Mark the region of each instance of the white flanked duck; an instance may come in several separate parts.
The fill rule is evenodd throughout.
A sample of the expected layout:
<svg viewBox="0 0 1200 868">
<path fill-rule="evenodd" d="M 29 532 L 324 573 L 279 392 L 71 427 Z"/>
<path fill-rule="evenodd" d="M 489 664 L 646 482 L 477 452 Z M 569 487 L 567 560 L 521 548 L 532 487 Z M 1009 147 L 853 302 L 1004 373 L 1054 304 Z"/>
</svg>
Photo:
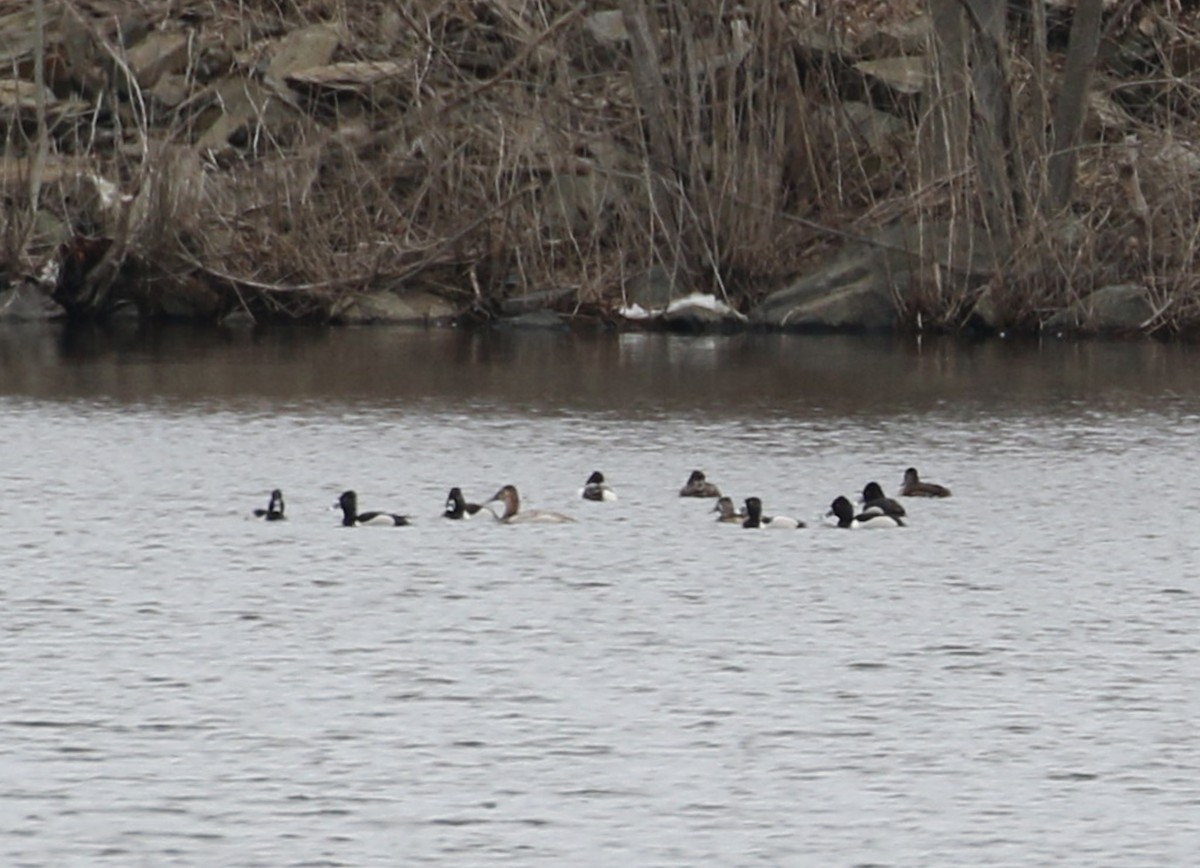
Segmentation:
<svg viewBox="0 0 1200 868">
<path fill-rule="evenodd" d="M 606 484 L 604 476 L 600 471 L 594 471 L 589 477 L 580 493 L 583 499 L 594 501 L 614 501 L 618 499 L 615 491 Z"/>
<path fill-rule="evenodd" d="M 750 497 L 745 500 L 745 506 L 746 516 L 742 524 L 743 528 L 756 529 L 794 529 L 806 527 L 804 523 L 794 518 L 787 516 L 775 516 L 771 517 L 763 516 L 761 499 L 757 497 Z"/>
<path fill-rule="evenodd" d="M 361 513 L 357 512 L 357 496 L 355 491 L 349 490 L 342 494 L 335 506 L 340 507 L 343 513 L 342 526 L 349 527 L 372 525 L 385 526 L 404 526 L 410 524 L 407 516 L 379 511 L 372 511 Z"/>
<path fill-rule="evenodd" d="M 480 517 L 495 519 L 497 515 L 491 510 L 483 505 L 466 501 L 459 487 L 452 487 L 449 492 L 443 514 L 445 518 L 455 520 L 469 520 L 473 518 Z"/>
<path fill-rule="evenodd" d="M 495 493 L 491 501 L 502 503 L 504 510 L 499 519 L 507 523 L 558 523 L 575 522 L 574 518 L 560 513 L 544 510 L 521 510 L 520 497 L 517 488 L 512 485 L 505 485 Z"/>
<path fill-rule="evenodd" d="M 870 528 L 872 529 L 881 528 L 905 527 L 905 524 L 901 518 L 881 512 L 860 513 L 856 516 L 850 500 L 843 496 L 839 496 L 832 503 L 827 516 L 833 516 L 837 518 L 837 527 L 845 529 Z"/>
<path fill-rule="evenodd" d="M 281 490 L 276 489 L 271 492 L 267 509 L 255 509 L 253 512 L 254 517 L 269 521 L 285 520 L 285 516 L 284 511 L 285 509 L 283 496 Z"/>
<path fill-rule="evenodd" d="M 872 480 L 864 487 L 860 504 L 860 512 L 865 513 L 878 512 L 898 517 L 904 517 L 906 513 L 905 507 L 897 501 L 885 495 L 880 485 Z"/>
</svg>

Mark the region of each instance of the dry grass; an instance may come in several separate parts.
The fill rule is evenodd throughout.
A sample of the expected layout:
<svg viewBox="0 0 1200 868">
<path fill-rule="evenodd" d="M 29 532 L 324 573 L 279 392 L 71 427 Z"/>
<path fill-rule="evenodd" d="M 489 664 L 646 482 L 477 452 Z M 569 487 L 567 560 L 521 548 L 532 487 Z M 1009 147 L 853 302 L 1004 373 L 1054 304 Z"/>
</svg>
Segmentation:
<svg viewBox="0 0 1200 868">
<path fill-rule="evenodd" d="M 846 237 L 898 219 L 977 230 L 982 222 L 974 173 L 919 182 L 913 162 L 920 118 L 903 100 L 875 105 L 909 124 L 882 144 L 865 136 L 862 116 L 846 109 L 846 96 L 870 97 L 844 63 L 811 47 L 815 36 L 840 44 L 871 39 L 883 16 L 912 17 L 922 4 L 704 1 L 651 6 L 667 100 L 658 117 L 646 117 L 626 43 L 594 36 L 593 4 L 546 0 L 476 2 L 300 0 L 286 4 L 241 4 L 218 0 L 140 6 L 135 21 L 126 3 L 90 4 L 53 4 L 57 48 L 85 44 L 92 57 L 54 89 L 80 103 L 51 125 L 53 152 L 75 172 L 45 186 L 41 203 L 79 235 L 113 237 L 110 264 L 88 287 L 99 312 L 125 292 L 153 313 L 175 287 L 192 287 L 198 308 L 217 316 L 240 306 L 261 317 L 324 318 L 348 295 L 377 288 L 423 288 L 484 312 L 501 297 L 567 286 L 576 309 L 619 299 L 628 279 L 665 264 L 687 288 L 713 291 L 744 307 Z M 1149 328 L 1178 329 L 1200 320 L 1195 281 L 1198 236 L 1191 195 L 1200 107 L 1194 87 L 1183 76 L 1166 87 L 1112 80 L 1106 87 L 1123 114 L 1119 124 L 1090 130 L 1072 214 L 1029 219 L 993 288 L 1012 326 L 1029 327 L 1090 288 L 1117 281 L 1144 281 L 1162 314 Z M 334 63 L 389 63 L 388 72 L 369 86 L 338 88 L 300 79 L 272 81 L 269 67 L 285 35 L 314 22 L 332 26 L 339 36 Z M 134 27 L 189 34 L 191 41 L 173 101 L 161 84 L 143 87 L 130 67 L 125 38 Z M 27 176 L 2 184 L 9 207 L 0 219 L 0 255 L 9 274 L 32 272 L 47 254 L 28 211 Z M 966 321 L 980 286 L 965 287 L 934 267 L 907 302 L 907 317 L 952 330 Z M 1146 54 L 1168 70 L 1179 39 L 1196 35 L 1176 18 L 1159 18 Z M 254 115 L 215 148 L 196 146 L 237 99 L 249 99 Z M 4 150 L 19 163 L 35 143 L 28 112 L 6 116 Z M 1149 211 L 1141 213 L 1121 172 L 1129 134 L 1139 137 L 1138 178 Z M 648 132 L 655 123 L 667 131 L 670 172 L 654 174 Z M 111 179 L 125 197 L 105 206 L 76 180 L 81 174 Z M 1017 102 L 1027 107 L 1043 97 L 1019 64 Z M 1026 130 L 1026 165 L 1042 160 L 1035 130 Z M 1027 196 L 1038 197 L 1037 172 L 1031 169 Z M 0 14 L 27 6 L 7 1 Z"/>
</svg>

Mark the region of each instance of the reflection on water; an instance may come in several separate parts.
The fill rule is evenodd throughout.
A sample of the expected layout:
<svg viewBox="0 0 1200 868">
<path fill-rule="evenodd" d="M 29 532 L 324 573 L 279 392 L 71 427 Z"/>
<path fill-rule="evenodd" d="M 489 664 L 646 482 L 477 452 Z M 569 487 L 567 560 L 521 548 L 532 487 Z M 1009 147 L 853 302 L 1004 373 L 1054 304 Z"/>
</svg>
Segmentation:
<svg viewBox="0 0 1200 868">
<path fill-rule="evenodd" d="M 1198 542 L 1192 509 L 1165 509 L 1165 493 L 1196 487 L 1185 451 L 1197 432 L 1200 369 L 1189 347 L 1139 344 L 987 344 L 754 336 L 691 339 L 644 335 L 476 334 L 395 330 L 92 333 L 29 328 L 0 330 L 0 696 L 0 860 L 5 864 L 282 864 L 1076 865 L 1189 864 L 1195 851 L 1200 759 L 1193 732 L 1200 701 Z M 908 463 L 956 491 L 946 502 L 911 501 L 905 531 L 757 533 L 715 524 L 707 503 L 674 494 L 696 466 L 729 493 L 817 523 L 834 494 L 853 494 L 872 477 L 894 492 Z M 451 484 L 476 499 L 516 482 L 529 505 L 574 513 L 577 525 L 540 527 L 446 522 L 437 517 Z M 353 486 L 364 508 L 411 512 L 414 528 L 343 530 L 328 505 Z M 278 485 L 287 496 L 289 521 L 267 524 L 245 518 Z M 577 490 L 595 468 L 620 492 L 617 504 L 584 503 Z"/>
<path fill-rule="evenodd" d="M 884 417 L 906 412 L 1047 408 L 1069 402 L 1155 403 L 1195 393 L 1198 375 L 1195 351 L 1187 346 L 1140 342 L 985 342 L 976 344 L 911 338 L 772 335 L 701 337 L 602 333 L 582 335 L 447 330 L 278 328 L 269 330 L 157 329 L 129 325 L 107 329 L 62 329 L 57 326 L 0 327 L 0 394 L 56 399 L 103 397 L 118 401 L 238 402 L 259 400 L 373 404 L 456 398 L 467 405 L 534 406 L 538 409 L 711 415 L 784 414 L 806 410 Z"/>
</svg>

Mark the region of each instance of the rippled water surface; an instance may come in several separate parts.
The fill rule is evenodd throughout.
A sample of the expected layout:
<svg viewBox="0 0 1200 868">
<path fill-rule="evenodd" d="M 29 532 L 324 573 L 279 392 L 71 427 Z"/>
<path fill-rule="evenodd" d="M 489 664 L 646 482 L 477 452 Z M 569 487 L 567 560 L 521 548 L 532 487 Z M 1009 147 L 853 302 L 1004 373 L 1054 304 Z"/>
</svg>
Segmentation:
<svg viewBox="0 0 1200 868">
<path fill-rule="evenodd" d="M 1200 847 L 1200 604 L 1200 518 L 1188 495 L 1200 486 L 1193 454 L 1200 422 L 1200 355 L 1186 347 L 1117 344 L 951 345 L 836 338 L 600 336 L 389 331 L 97 334 L 27 328 L 0 332 L 0 863 L 8 865 L 1143 865 L 1192 864 Z M 876 534 L 827 528 L 760 534 L 712 522 L 711 503 L 675 496 L 690 470 L 702 467 L 725 491 L 818 524 L 831 499 L 875 479 L 894 492 L 908 464 L 955 489 L 948 501 L 909 501 L 910 527 Z M 530 506 L 571 512 L 579 522 L 558 526 L 447 522 L 438 516 L 451 484 L 480 501 L 512 481 Z M 342 529 L 328 506 L 344 488 L 357 488 L 362 506 L 411 513 L 414 527 Z M 583 503 L 576 493 L 591 470 L 602 469 L 621 497 L 616 504 Z M 290 520 L 268 524 L 246 519 L 275 486 L 284 489 Z"/>
</svg>

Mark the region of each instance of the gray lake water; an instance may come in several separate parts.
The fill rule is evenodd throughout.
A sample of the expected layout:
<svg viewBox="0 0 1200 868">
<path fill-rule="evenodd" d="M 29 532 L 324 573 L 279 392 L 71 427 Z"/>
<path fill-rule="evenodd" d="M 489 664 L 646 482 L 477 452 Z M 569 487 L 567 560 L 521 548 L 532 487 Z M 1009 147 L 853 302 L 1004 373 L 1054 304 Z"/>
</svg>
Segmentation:
<svg viewBox="0 0 1200 868">
<path fill-rule="evenodd" d="M 817 865 L 1190 865 L 1200 850 L 1200 518 L 1188 495 L 1199 488 L 1200 351 L 1156 344 L 964 344 L 839 338 L 594 336 L 372 330 L 240 332 L 73 333 L 32 327 L 0 331 L 0 865 Z M 907 465 L 955 489 L 947 501 L 908 500 L 910 526 L 882 534 L 819 526 L 831 499 L 876 479 L 894 493 Z M 816 527 L 765 534 L 714 523 L 710 503 L 676 496 L 695 467 L 739 500 L 752 494 Z M 511 481 L 529 506 L 570 512 L 579 522 L 558 526 L 447 522 L 438 516 L 450 485 L 481 501 Z M 358 489 L 361 508 L 408 512 L 414 527 L 342 529 L 329 505 L 344 488 Z M 289 521 L 267 524 L 246 518 L 276 486 L 285 491 Z M 618 503 L 584 503 L 577 491 L 595 468 L 618 490 Z"/>
</svg>

